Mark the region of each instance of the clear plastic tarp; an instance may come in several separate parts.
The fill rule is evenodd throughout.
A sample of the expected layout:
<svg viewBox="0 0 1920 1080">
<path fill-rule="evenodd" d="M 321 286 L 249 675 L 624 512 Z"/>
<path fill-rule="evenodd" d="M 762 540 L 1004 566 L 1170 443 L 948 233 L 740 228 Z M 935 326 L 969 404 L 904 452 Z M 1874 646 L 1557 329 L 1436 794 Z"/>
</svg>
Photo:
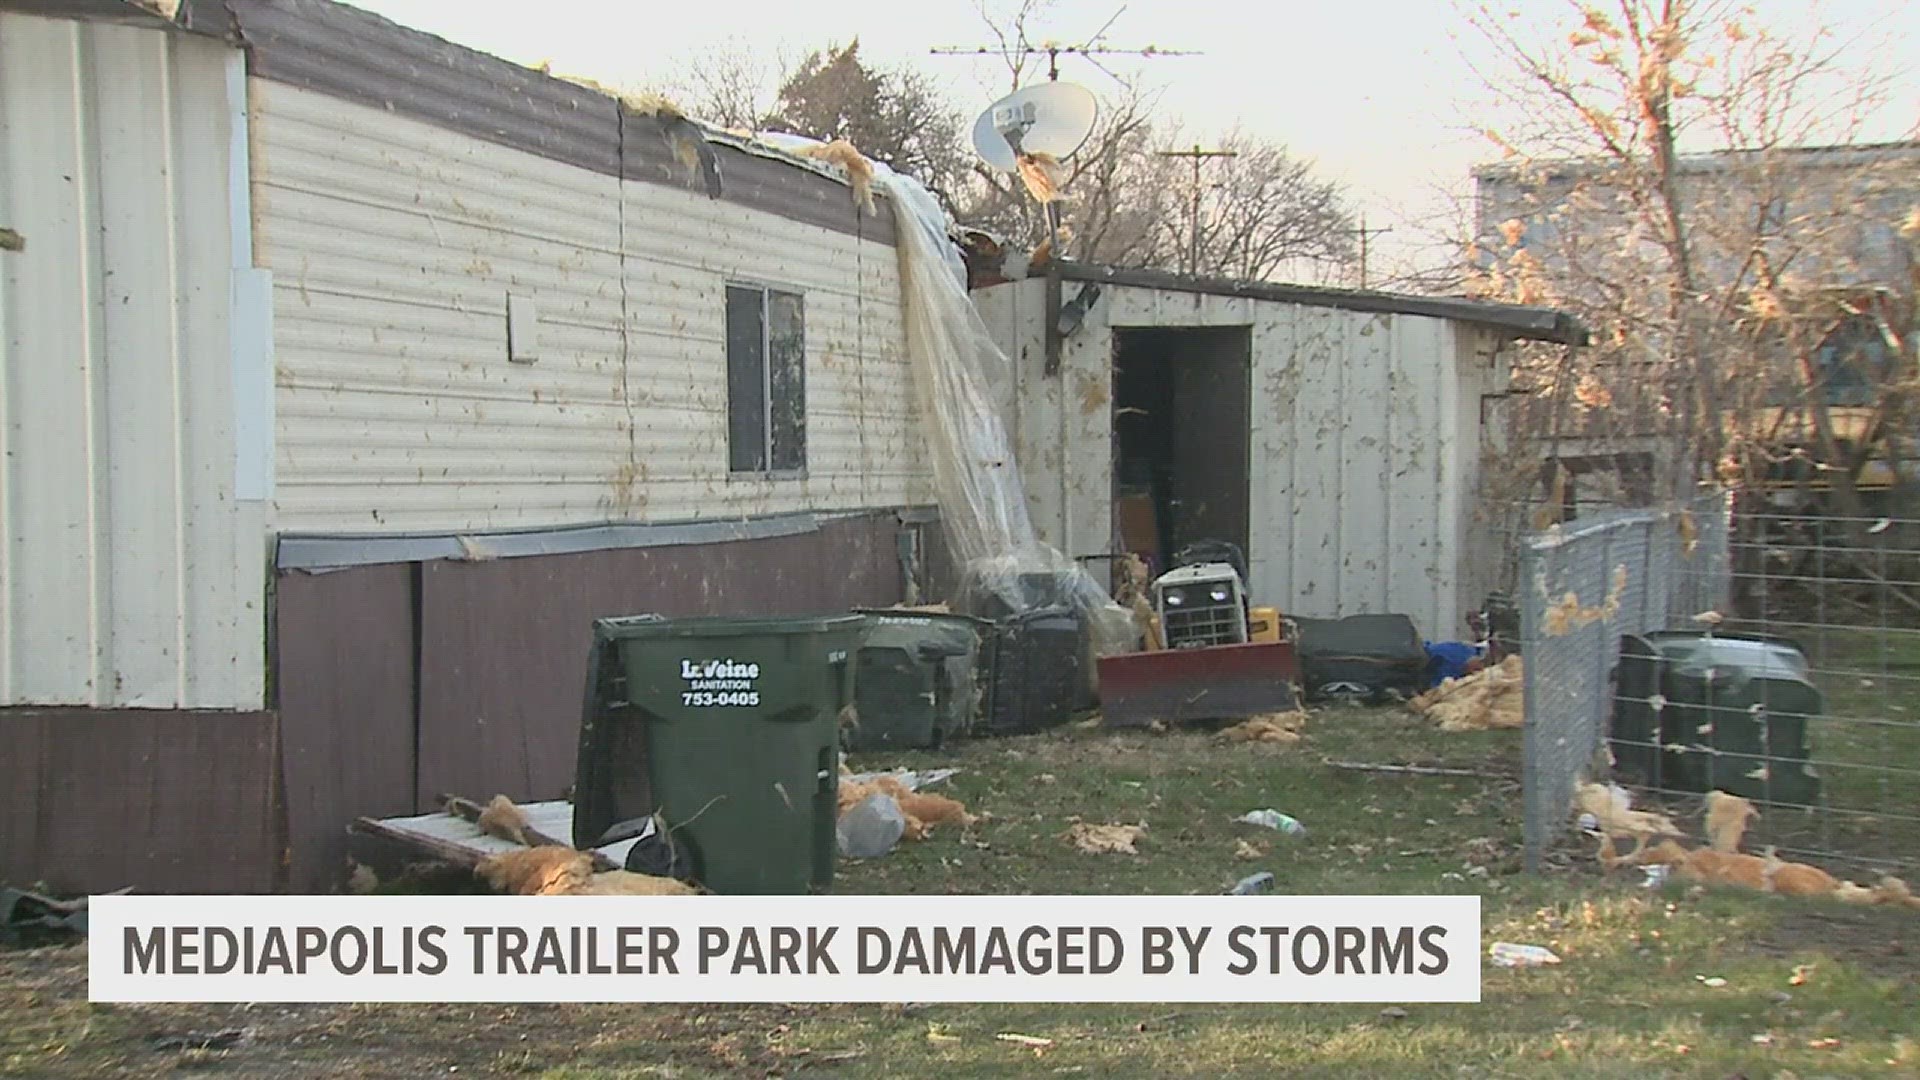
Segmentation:
<svg viewBox="0 0 1920 1080">
<path fill-rule="evenodd" d="M 896 217 L 904 315 L 913 377 L 926 422 L 936 493 L 949 542 L 964 574 L 962 610 L 1020 612 L 1044 606 L 1072 605 L 1083 617 L 1096 652 L 1105 655 L 1133 650 L 1140 636 L 1130 611 L 1114 603 L 1106 590 L 1073 558 L 1041 542 L 1035 532 L 1010 436 L 989 394 L 991 387 L 1013 385 L 1012 364 L 979 315 L 968 292 L 966 267 L 950 235 L 948 215 L 935 197 L 918 181 L 874 162 L 874 187 L 888 197 Z M 792 135 L 763 133 L 756 137 L 775 148 L 796 152 L 819 143 Z"/>
</svg>

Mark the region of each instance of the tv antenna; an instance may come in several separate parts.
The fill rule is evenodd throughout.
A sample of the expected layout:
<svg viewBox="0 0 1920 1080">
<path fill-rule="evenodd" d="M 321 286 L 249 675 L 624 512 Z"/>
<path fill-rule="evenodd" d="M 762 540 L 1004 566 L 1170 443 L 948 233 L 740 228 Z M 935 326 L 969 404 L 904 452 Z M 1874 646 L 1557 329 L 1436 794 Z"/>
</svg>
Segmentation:
<svg viewBox="0 0 1920 1080">
<path fill-rule="evenodd" d="M 941 46 L 930 49 L 933 55 L 1017 55 L 1022 64 L 1028 56 L 1043 53 L 1048 56 L 1048 82 L 1057 82 L 1059 75 L 1058 60 L 1061 55 L 1077 55 L 1085 58 L 1110 76 L 1113 74 L 1093 58 L 1099 56 L 1131 56 L 1149 59 L 1160 56 L 1194 56 L 1202 54 L 1194 51 L 1165 49 L 1152 45 L 1136 48 L 1123 48 L 1099 44 L 1106 32 L 1125 10 L 1124 5 L 1086 42 L 1072 45 L 1050 40 L 1036 44 L 1028 43 L 1022 27 L 1017 41 L 1011 44 L 966 46 Z"/>
</svg>

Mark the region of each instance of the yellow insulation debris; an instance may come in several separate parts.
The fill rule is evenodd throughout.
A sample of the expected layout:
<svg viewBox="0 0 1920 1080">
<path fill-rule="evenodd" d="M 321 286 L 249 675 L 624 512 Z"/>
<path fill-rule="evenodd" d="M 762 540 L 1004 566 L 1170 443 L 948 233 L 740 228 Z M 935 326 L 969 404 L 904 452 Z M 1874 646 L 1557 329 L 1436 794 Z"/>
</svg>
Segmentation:
<svg viewBox="0 0 1920 1080">
<path fill-rule="evenodd" d="M 1412 711 L 1436 722 L 1443 731 L 1452 732 L 1518 728 L 1524 724 L 1523 661 L 1519 655 L 1510 655 L 1497 664 L 1457 679 L 1447 679 L 1439 686 L 1416 697 L 1408 703 Z"/>
<path fill-rule="evenodd" d="M 808 147 L 798 152 L 803 156 L 826 161 L 839 166 L 847 172 L 856 206 L 864 208 L 868 213 L 878 214 L 872 193 L 874 174 L 873 165 L 846 139 L 836 139 L 822 145 Z"/>
</svg>

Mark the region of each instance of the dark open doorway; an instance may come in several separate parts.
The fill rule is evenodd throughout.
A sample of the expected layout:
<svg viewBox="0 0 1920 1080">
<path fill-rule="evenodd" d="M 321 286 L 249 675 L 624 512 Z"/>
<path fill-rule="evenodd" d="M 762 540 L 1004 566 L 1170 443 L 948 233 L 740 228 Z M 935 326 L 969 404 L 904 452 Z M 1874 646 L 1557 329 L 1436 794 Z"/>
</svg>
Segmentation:
<svg viewBox="0 0 1920 1080">
<path fill-rule="evenodd" d="M 1249 555 L 1249 469 L 1250 329 L 1246 327 L 1114 329 L 1114 532 L 1120 550 L 1144 556 L 1155 573 L 1166 570 L 1170 556 L 1185 546 L 1201 540 L 1226 540 Z"/>
</svg>

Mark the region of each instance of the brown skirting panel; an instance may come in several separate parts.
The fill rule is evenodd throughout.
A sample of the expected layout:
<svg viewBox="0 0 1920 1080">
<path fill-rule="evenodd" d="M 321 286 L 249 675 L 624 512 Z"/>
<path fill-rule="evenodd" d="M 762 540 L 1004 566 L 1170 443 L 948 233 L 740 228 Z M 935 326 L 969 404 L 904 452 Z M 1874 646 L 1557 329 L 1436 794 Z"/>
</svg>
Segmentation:
<svg viewBox="0 0 1920 1080">
<path fill-rule="evenodd" d="M 271 713 L 58 709 L 0 709 L 0 880 L 20 886 L 40 882 L 57 894 L 97 893 L 130 886 L 143 892 L 256 893 L 274 891 L 285 845 L 277 805 L 275 719 Z"/>
<path fill-rule="evenodd" d="M 437 561 L 423 565 L 419 787 L 424 799 L 445 791 L 484 800 L 499 792 L 517 799 L 564 798 L 572 782 L 593 619 L 650 612 L 665 615 L 812 614 L 894 603 L 901 598 L 901 575 L 895 547 L 898 526 L 891 513 L 830 521 L 812 533 L 722 544 L 624 549 L 581 554 L 474 562 Z"/>
<path fill-rule="evenodd" d="M 284 571 L 276 578 L 276 676 L 290 860 L 289 887 L 298 891 L 330 891 L 345 875 L 348 824 L 359 815 L 385 816 L 430 810 L 436 794 L 449 793 L 484 800 L 499 792 L 524 801 L 564 797 L 571 785 L 593 619 L 651 612 L 665 615 L 826 613 L 899 602 L 903 589 L 894 512 L 831 519 L 805 532 L 723 542 L 676 544 L 470 561 L 439 560 L 371 565 L 323 572 Z"/>
<path fill-rule="evenodd" d="M 276 589 L 276 680 L 278 707 L 282 718 L 283 770 L 290 855 L 288 887 L 297 892 L 329 891 L 345 875 L 349 823 L 357 816 L 405 814 L 415 809 L 415 564 L 390 564 L 319 573 L 293 572 L 278 575 Z"/>
</svg>

